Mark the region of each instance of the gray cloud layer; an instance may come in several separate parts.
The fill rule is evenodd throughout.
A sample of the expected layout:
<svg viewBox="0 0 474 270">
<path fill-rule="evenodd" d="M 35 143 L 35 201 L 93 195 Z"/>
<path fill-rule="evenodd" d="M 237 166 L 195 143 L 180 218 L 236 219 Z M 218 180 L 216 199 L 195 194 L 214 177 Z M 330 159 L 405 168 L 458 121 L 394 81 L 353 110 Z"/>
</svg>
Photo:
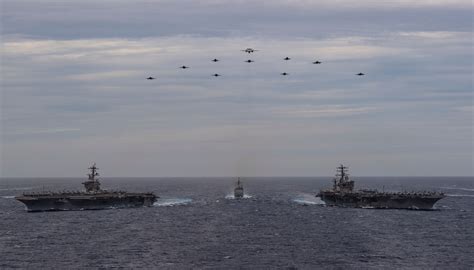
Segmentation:
<svg viewBox="0 0 474 270">
<path fill-rule="evenodd" d="M 473 118 L 471 5 L 464 1 L 419 1 L 416 5 L 406 1 L 359 1 L 357 6 L 342 2 L 282 1 L 205 1 L 197 4 L 193 1 L 80 1 L 5 1 L 3 6 L 2 119 L 2 176 L 61 176 L 82 175 L 82 170 L 92 159 L 100 163 L 107 176 L 122 176 L 136 174 L 143 176 L 290 175 L 328 175 L 339 162 L 348 162 L 357 175 L 472 175 L 472 122 Z M 249 46 L 261 49 L 254 56 L 247 55 L 239 51 Z M 366 78 L 353 76 L 360 71 L 367 73 Z M 323 65 L 311 65 L 315 59 L 323 60 Z M 191 65 L 191 69 L 179 70 L 181 64 Z M 158 77 L 155 81 L 143 80 L 150 75 Z M 250 57 L 257 61 L 251 64 L 243 63 Z M 210 77 L 215 72 L 222 73 L 222 78 Z M 217 63 L 209 62 L 214 56 L 222 60 Z M 279 76 L 283 70 L 291 74 L 287 77 Z M 292 56 L 292 61 L 282 61 L 284 56 Z M 51 175 L 51 166 L 60 168 Z"/>
<path fill-rule="evenodd" d="M 468 1 L 417 1 L 413 4 L 406 1 L 359 1 L 355 4 L 346 4 L 350 1 L 171 1 L 23 1 L 19 1 L 5 1 L 3 18 L 4 34 L 10 35 L 24 35 L 30 37 L 61 39 L 94 38 L 119 38 L 124 37 L 135 38 L 183 35 L 196 35 L 212 37 L 246 36 L 283 37 L 299 37 L 316 38 L 332 36 L 359 35 L 372 35 L 385 32 L 400 31 L 472 31 L 472 3 Z"/>
</svg>

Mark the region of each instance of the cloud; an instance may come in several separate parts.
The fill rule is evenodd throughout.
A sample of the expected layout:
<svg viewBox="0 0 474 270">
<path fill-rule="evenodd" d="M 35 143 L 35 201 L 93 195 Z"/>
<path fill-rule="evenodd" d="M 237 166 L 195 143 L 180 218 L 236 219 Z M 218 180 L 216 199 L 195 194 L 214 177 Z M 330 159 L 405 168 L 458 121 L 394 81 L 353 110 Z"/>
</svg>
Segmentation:
<svg viewBox="0 0 474 270">
<path fill-rule="evenodd" d="M 474 105 L 470 105 L 472 106 L 463 106 L 455 108 L 455 110 L 463 112 L 465 112 L 473 114 L 474 112 Z"/>
<path fill-rule="evenodd" d="M 3 135 L 27 135 L 44 134 L 63 133 L 72 132 L 76 132 L 80 131 L 80 129 L 74 128 L 56 128 L 52 129 L 46 129 L 26 130 L 21 130 L 14 132 L 8 132 L 8 131 Z"/>
<path fill-rule="evenodd" d="M 313 108 L 302 108 L 290 110 L 279 111 L 275 111 L 276 114 L 285 116 L 296 117 L 339 117 L 346 116 L 344 117 L 355 115 L 363 114 L 376 111 L 376 107 L 349 107 L 342 105 L 331 105 L 329 106 L 320 106 Z"/>
<path fill-rule="evenodd" d="M 59 4 L 55 1 L 4 1 L 3 31 L 5 36 L 22 36 L 49 39 L 63 39 L 114 38 L 120 37 L 135 38 L 187 35 L 213 37 L 217 36 L 222 37 L 328 37 L 364 34 L 391 31 L 471 31 L 472 2 L 456 0 L 450 1 L 373 1 L 369 0 L 353 1 L 310 1 L 306 0 L 292 1 L 283 0 L 275 1 L 216 1 L 212 0 L 202 1 L 123 1 L 84 1 Z"/>
<path fill-rule="evenodd" d="M 387 1 L 360 0 L 356 2 L 347 1 L 341 0 L 322 0 L 317 2 L 310 0 L 278 0 L 274 1 L 271 1 L 275 4 L 282 4 L 298 6 L 303 8 L 307 8 L 312 5 L 317 6 L 341 8 L 369 8 L 390 7 L 395 8 L 418 7 L 442 6 L 445 7 L 470 7 L 470 2 L 466 0 L 429 0 L 411 1 L 407 0 Z M 250 2 L 248 1 L 241 1 L 244 2 Z"/>
<path fill-rule="evenodd" d="M 62 169 L 56 173 L 67 175 L 66 168 L 89 162 L 92 157 L 115 175 L 126 175 L 130 165 L 143 176 L 176 175 L 230 175 L 236 173 L 254 175 L 314 175 L 340 162 L 342 158 L 365 169 L 365 174 L 371 174 L 374 160 L 388 164 L 384 174 L 425 173 L 417 171 L 421 165 L 430 174 L 455 174 L 470 166 L 472 131 L 472 6 L 464 1 L 360 1 L 356 2 L 338 1 L 219 1 L 148 1 L 132 3 L 128 1 L 84 1 L 59 4 L 55 1 L 7 1 L 2 16 L 4 27 L 2 58 L 2 152 L 5 171 L 16 176 L 37 176 L 51 173 L 43 169 L 55 164 Z M 245 47 L 260 49 L 251 56 L 240 51 Z M 312 65 L 313 60 L 322 60 L 322 65 Z M 210 76 L 216 72 L 224 76 L 217 78 Z M 178 69 L 182 65 L 191 66 L 186 70 Z M 252 64 L 244 63 L 250 58 L 256 61 Z M 284 77 L 279 74 L 284 71 L 291 75 Z M 157 77 L 152 81 L 145 80 L 149 76 Z M 367 76 L 354 76 L 363 71 Z M 282 61 L 288 55 L 292 61 Z M 445 156 L 453 157 L 449 163 Z"/>
<path fill-rule="evenodd" d="M 419 31 L 417 32 L 402 32 L 398 33 L 400 36 L 405 37 L 411 37 L 427 39 L 439 39 L 443 40 L 462 37 L 466 37 L 468 38 L 472 37 L 472 33 L 470 32 L 466 32 L 444 31 Z"/>
</svg>

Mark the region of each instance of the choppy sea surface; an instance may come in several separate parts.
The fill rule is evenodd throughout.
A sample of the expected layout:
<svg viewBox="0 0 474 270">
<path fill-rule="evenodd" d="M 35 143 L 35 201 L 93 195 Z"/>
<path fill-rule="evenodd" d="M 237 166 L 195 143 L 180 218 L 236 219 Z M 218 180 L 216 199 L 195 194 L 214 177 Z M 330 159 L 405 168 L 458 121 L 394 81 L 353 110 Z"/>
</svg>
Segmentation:
<svg viewBox="0 0 474 270">
<path fill-rule="evenodd" d="M 243 178 L 246 199 L 236 200 L 231 196 L 235 178 L 102 178 L 102 188 L 132 191 L 152 191 L 161 197 L 153 207 L 94 211 L 76 211 L 29 213 L 13 197 L 25 191 L 58 190 L 80 190 L 83 179 L 75 178 L 32 179 L 0 178 L 0 269 L 20 268 L 43 269 L 109 269 L 342 269 L 474 269 L 474 181 L 472 177 L 403 178 L 371 177 L 354 179 L 358 188 L 376 188 L 388 191 L 415 190 L 433 190 L 445 192 L 448 196 L 437 203 L 435 211 L 353 209 L 326 207 L 314 195 L 322 188 L 331 187 L 329 178 Z"/>
</svg>

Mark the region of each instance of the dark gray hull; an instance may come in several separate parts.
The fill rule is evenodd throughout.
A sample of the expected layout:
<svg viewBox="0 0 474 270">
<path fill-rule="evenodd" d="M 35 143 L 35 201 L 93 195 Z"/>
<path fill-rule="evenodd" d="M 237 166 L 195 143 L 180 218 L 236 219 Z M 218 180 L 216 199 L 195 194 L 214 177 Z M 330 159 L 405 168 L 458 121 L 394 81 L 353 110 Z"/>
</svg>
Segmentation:
<svg viewBox="0 0 474 270">
<path fill-rule="evenodd" d="M 21 196 L 15 198 L 26 205 L 26 210 L 30 212 L 47 211 L 63 211 L 86 210 L 97 210 L 117 208 L 126 208 L 135 207 L 152 206 L 156 199 L 156 195 L 144 194 L 136 194 L 130 193 L 128 194 L 123 194 L 119 195 L 115 194 L 110 195 L 106 194 L 95 195 L 93 194 L 89 195 L 85 194 L 70 196 Z"/>
<path fill-rule="evenodd" d="M 243 188 L 235 188 L 234 193 L 234 198 L 243 198 L 244 196 L 244 192 Z"/>
<path fill-rule="evenodd" d="M 412 195 L 402 195 L 382 193 L 378 194 L 349 193 L 343 194 L 330 192 L 321 192 L 318 196 L 324 201 L 326 205 L 331 206 L 359 208 L 393 209 L 429 210 L 432 210 L 435 203 L 445 196 L 439 195 L 418 196 Z"/>
</svg>

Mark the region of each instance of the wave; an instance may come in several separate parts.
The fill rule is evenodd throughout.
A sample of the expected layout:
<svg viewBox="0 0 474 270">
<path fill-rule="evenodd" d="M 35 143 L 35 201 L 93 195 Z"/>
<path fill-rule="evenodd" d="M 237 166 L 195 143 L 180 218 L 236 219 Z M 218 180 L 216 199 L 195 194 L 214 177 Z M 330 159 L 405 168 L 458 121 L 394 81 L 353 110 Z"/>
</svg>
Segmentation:
<svg viewBox="0 0 474 270">
<path fill-rule="evenodd" d="M 30 190 L 34 188 L 32 187 L 15 187 L 11 188 L 1 188 L 0 191 L 4 191 L 19 190 Z"/>
<path fill-rule="evenodd" d="M 474 195 L 472 194 L 445 194 L 449 197 L 474 197 Z"/>
<path fill-rule="evenodd" d="M 159 199 L 152 205 L 155 206 L 173 206 L 184 205 L 188 204 L 192 202 L 192 199 L 184 198 L 173 198 L 169 199 Z"/>
<path fill-rule="evenodd" d="M 12 199 L 16 197 L 14 196 L 3 196 L 0 198 L 7 199 Z"/>
<path fill-rule="evenodd" d="M 234 196 L 234 194 L 229 194 L 224 197 L 227 199 L 236 199 Z M 253 196 L 248 194 L 244 194 L 243 199 L 249 199 L 253 197 Z"/>
<path fill-rule="evenodd" d="M 474 189 L 470 188 L 466 188 L 450 187 L 440 187 L 443 189 L 459 190 L 474 192 Z"/>
<path fill-rule="evenodd" d="M 325 203 L 320 199 L 311 194 L 303 194 L 293 199 L 293 202 L 304 205 L 324 205 Z"/>
</svg>

